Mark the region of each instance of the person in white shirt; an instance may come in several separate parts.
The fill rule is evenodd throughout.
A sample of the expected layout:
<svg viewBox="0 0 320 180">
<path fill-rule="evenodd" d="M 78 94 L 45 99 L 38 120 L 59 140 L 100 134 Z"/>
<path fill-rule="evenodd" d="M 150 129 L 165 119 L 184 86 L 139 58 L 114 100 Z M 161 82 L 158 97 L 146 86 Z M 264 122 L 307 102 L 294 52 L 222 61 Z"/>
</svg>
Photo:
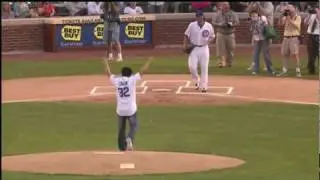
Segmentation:
<svg viewBox="0 0 320 180">
<path fill-rule="evenodd" d="M 112 74 L 110 68 L 107 57 L 104 60 L 106 72 L 112 84 L 116 88 L 116 92 L 117 106 L 116 111 L 118 118 L 118 129 L 119 127 L 118 136 L 118 147 L 120 151 L 126 151 L 124 150 L 133 151 L 133 142 L 137 127 L 137 113 L 136 92 L 136 83 L 140 80 L 142 75 L 148 68 L 150 64 L 153 59 L 149 57 L 149 59 L 142 68 L 141 71 L 133 75 L 132 74 L 132 69 L 129 67 L 123 67 L 121 71 L 121 75 L 119 76 Z M 128 135 L 126 135 L 126 123 L 128 119 L 130 128 Z"/>
<path fill-rule="evenodd" d="M 139 14 L 143 14 L 144 13 L 141 7 L 140 6 L 136 6 L 136 2 L 130 2 L 126 8 L 125 6 L 124 13 L 124 14 L 133 15 Z"/>
<path fill-rule="evenodd" d="M 196 90 L 201 89 L 201 92 L 207 92 L 208 84 L 208 74 L 209 58 L 210 54 L 208 45 L 213 41 L 215 37 L 214 28 L 210 23 L 205 21 L 204 13 L 200 10 L 196 10 L 196 21 L 191 22 L 188 26 L 184 34 L 183 47 L 186 50 L 188 47 L 189 41 L 194 48 L 189 54 L 188 63 L 189 69 L 191 73 L 193 81 L 195 82 Z M 198 64 L 200 64 L 201 70 L 201 74 L 200 79 L 197 70 Z"/>
<path fill-rule="evenodd" d="M 319 12 L 319 8 L 312 8 L 314 9 L 310 9 L 307 17 L 305 18 L 304 23 L 307 27 L 308 25 L 307 32 L 308 35 L 307 40 L 308 60 L 308 66 L 309 74 L 315 74 L 315 65 L 317 57 L 319 58 L 319 45 L 320 25 L 320 20 L 317 16 L 317 9 Z"/>
<path fill-rule="evenodd" d="M 89 3 L 88 1 L 87 7 L 88 11 L 88 15 L 99 15 L 103 14 L 103 11 L 101 5 L 102 7 L 102 2 L 100 2 L 90 1 Z"/>
</svg>

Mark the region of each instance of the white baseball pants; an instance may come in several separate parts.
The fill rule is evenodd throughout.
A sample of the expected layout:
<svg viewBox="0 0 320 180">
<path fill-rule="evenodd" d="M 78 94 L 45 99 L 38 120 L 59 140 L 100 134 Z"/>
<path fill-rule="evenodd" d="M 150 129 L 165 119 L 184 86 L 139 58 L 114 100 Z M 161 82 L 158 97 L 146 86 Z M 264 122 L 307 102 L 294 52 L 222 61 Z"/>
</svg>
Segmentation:
<svg viewBox="0 0 320 180">
<path fill-rule="evenodd" d="M 207 91 L 208 85 L 208 74 L 209 58 L 210 54 L 209 53 L 209 48 L 208 46 L 205 46 L 201 47 L 195 47 L 190 54 L 188 59 L 188 63 L 189 69 L 193 79 L 194 83 L 198 83 L 200 87 L 200 89 L 206 89 Z M 198 70 L 198 66 L 200 63 L 201 75 L 199 79 Z"/>
</svg>

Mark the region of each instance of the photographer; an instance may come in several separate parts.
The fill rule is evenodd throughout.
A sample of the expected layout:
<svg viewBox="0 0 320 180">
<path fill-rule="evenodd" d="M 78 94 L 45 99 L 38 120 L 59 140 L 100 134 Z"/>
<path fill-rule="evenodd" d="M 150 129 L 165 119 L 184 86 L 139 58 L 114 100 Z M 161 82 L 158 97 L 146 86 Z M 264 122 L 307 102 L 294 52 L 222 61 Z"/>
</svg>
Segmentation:
<svg viewBox="0 0 320 180">
<path fill-rule="evenodd" d="M 108 58 L 109 60 L 113 60 L 113 44 L 114 46 L 115 44 L 118 57 L 117 56 L 117 61 L 121 61 L 123 60 L 121 51 L 120 36 L 120 6 L 114 2 L 105 2 L 103 5 L 103 12 L 104 12 L 101 16 L 102 19 L 104 19 L 104 39 L 107 45 L 107 52 Z"/>
<path fill-rule="evenodd" d="M 277 76 L 282 76 L 287 74 L 288 68 L 288 61 L 291 55 L 295 60 L 296 62 L 296 75 L 297 77 L 301 77 L 300 63 L 299 51 L 300 45 L 300 40 L 299 40 L 301 29 L 301 17 L 296 13 L 296 9 L 293 5 L 289 5 L 285 8 L 283 13 L 279 21 L 279 25 L 284 25 L 284 38 L 282 42 L 281 49 L 281 53 L 283 56 L 283 65 L 282 72 Z"/>
<path fill-rule="evenodd" d="M 264 37 L 264 28 L 268 26 L 268 22 L 266 16 L 264 16 L 253 10 L 250 14 L 250 23 L 249 27 L 250 31 L 252 34 L 252 40 L 254 48 L 253 51 L 253 70 L 252 74 L 255 75 L 259 73 L 260 66 L 259 68 L 260 61 L 259 59 L 261 50 L 262 50 L 265 63 L 267 70 L 270 75 L 274 75 L 275 73 L 272 68 L 272 66 L 270 54 L 270 41 Z"/>
<path fill-rule="evenodd" d="M 219 5 L 221 9 L 217 13 L 212 19 L 212 24 L 216 27 L 217 31 L 216 48 L 216 52 L 221 62 L 219 62 L 218 66 L 221 67 L 227 67 L 225 66 L 231 67 L 232 65 L 234 55 L 235 43 L 235 26 L 239 25 L 239 20 L 238 16 L 235 12 L 230 9 L 230 6 L 228 2 L 220 2 Z"/>
<path fill-rule="evenodd" d="M 308 35 L 307 40 L 308 62 L 308 66 L 309 74 L 315 74 L 315 67 L 316 59 L 319 58 L 319 38 L 320 30 L 319 25 L 320 27 L 320 21 L 318 17 L 317 16 L 317 11 L 319 11 L 319 8 L 315 8 L 318 6 L 314 6 L 314 7 L 308 10 L 308 16 L 305 18 L 304 23 L 307 27 L 308 25 L 307 32 Z"/>
</svg>

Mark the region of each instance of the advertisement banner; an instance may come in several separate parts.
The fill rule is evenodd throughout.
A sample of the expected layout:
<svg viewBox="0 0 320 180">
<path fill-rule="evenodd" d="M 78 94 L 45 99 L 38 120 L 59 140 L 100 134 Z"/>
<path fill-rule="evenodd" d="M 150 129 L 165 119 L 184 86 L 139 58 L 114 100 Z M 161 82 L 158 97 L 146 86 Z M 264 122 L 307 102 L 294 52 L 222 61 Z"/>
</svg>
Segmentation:
<svg viewBox="0 0 320 180">
<path fill-rule="evenodd" d="M 65 48 L 86 47 L 98 47 L 105 46 L 105 43 L 103 39 L 104 33 L 104 23 L 94 23 L 92 24 L 62 24 L 56 25 L 56 30 L 55 34 L 56 40 L 56 46 L 59 48 Z M 152 22 L 124 22 L 126 23 L 121 23 L 120 28 L 120 43 L 123 45 L 145 45 L 152 44 Z"/>
</svg>

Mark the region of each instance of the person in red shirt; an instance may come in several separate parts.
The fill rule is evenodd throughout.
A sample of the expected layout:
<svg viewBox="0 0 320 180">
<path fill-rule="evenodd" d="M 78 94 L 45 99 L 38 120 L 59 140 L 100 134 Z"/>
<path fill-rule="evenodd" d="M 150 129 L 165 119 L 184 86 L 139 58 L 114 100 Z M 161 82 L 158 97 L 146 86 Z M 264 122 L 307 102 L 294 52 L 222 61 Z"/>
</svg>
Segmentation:
<svg viewBox="0 0 320 180">
<path fill-rule="evenodd" d="M 209 8 L 210 8 L 211 3 L 208 1 L 199 1 L 201 2 L 198 1 L 196 2 L 192 2 L 191 4 L 193 9 L 196 10 L 198 9 L 203 10 Z"/>
<path fill-rule="evenodd" d="M 49 2 L 43 2 L 45 3 L 41 3 L 38 8 L 39 10 L 39 12 L 40 16 L 49 17 L 51 17 L 55 15 L 55 6 Z"/>
</svg>

